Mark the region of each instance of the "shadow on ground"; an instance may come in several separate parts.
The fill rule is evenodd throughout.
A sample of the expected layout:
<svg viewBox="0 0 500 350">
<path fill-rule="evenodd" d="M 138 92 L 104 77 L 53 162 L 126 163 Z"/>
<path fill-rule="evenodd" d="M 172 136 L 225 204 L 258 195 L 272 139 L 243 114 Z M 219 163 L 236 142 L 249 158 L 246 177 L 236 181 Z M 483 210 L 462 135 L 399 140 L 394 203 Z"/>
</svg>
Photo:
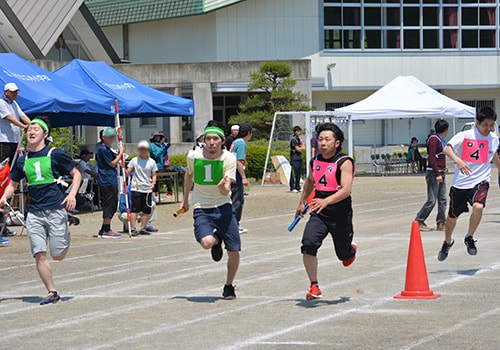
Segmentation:
<svg viewBox="0 0 500 350">
<path fill-rule="evenodd" d="M 207 296 L 190 296 L 192 297 L 186 296 L 176 296 L 171 298 L 171 300 L 176 300 L 176 299 L 180 300 L 184 300 L 195 303 L 215 303 L 216 301 L 223 300 L 223 298 L 221 297 Z"/>
<path fill-rule="evenodd" d="M 429 273 L 434 274 L 453 274 L 462 275 L 473 276 L 477 274 L 478 272 L 482 270 L 483 269 L 469 269 L 465 270 L 439 270 L 431 272 Z"/>
<path fill-rule="evenodd" d="M 28 303 L 39 304 L 43 298 L 44 297 L 36 296 L 21 296 L 21 297 L 1 298 L 0 299 L 0 303 L 5 301 L 14 300 L 19 300 L 23 302 Z M 74 299 L 74 297 L 62 297 L 59 302 L 65 302 Z"/>
<path fill-rule="evenodd" d="M 350 301 L 350 297 L 341 297 L 338 299 L 334 300 L 318 299 L 314 300 L 296 299 L 292 300 L 296 302 L 296 306 L 299 306 L 305 308 L 315 308 L 323 306 L 329 306 L 342 304 L 347 302 Z"/>
</svg>

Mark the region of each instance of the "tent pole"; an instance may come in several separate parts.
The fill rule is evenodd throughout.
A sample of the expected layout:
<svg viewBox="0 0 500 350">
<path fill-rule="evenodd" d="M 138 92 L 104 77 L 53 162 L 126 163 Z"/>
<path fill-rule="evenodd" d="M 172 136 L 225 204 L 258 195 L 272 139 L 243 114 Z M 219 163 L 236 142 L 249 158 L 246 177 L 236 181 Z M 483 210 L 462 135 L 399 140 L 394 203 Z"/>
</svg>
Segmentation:
<svg viewBox="0 0 500 350">
<path fill-rule="evenodd" d="M 132 237 L 131 230 L 131 218 L 129 204 L 129 196 L 127 186 L 127 181 L 125 165 L 125 158 L 122 154 L 121 161 L 121 165 L 123 180 L 123 193 L 125 197 L 126 210 L 127 214 L 128 231 L 129 237 Z M 119 112 L 118 105 L 118 101 L 119 100 L 115 99 L 115 122 L 117 130 L 118 147 L 123 147 L 123 135 L 121 130 Z M 118 181 L 120 181 L 119 176 L 118 177 Z"/>
<path fill-rule="evenodd" d="M 272 136 L 273 138 L 275 128 L 276 120 L 278 112 L 275 112 L 273 120 L 272 127 L 269 140 L 268 146 L 265 163 L 263 171 L 263 174 L 261 184 L 262 188 L 264 185 L 264 184 L 266 173 L 267 168 L 270 155 L 270 151 L 272 143 Z"/>
<path fill-rule="evenodd" d="M 352 116 L 350 113 L 348 116 L 348 152 L 350 157 L 353 158 L 354 156 L 353 134 Z"/>
<path fill-rule="evenodd" d="M 456 118 L 452 118 L 453 122 L 453 135 L 457 134 L 456 133 Z"/>
</svg>

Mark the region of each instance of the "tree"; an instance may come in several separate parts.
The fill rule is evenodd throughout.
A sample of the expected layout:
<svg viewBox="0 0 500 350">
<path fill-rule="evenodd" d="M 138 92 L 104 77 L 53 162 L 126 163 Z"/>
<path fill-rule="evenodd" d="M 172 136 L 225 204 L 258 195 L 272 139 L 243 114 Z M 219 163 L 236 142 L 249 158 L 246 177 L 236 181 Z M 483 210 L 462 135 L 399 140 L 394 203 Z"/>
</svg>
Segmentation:
<svg viewBox="0 0 500 350">
<path fill-rule="evenodd" d="M 249 85 L 247 90 L 251 92 L 249 97 L 238 106 L 240 110 L 237 115 L 232 116 L 229 121 L 232 124 L 240 124 L 244 122 L 248 122 L 256 129 L 255 138 L 264 137 L 268 137 L 271 128 L 274 112 L 311 110 L 307 103 L 308 99 L 306 95 L 294 90 L 296 82 L 291 76 L 292 70 L 291 66 L 283 62 L 275 61 L 263 63 L 260 67 L 258 71 L 250 74 L 251 83 Z"/>
</svg>

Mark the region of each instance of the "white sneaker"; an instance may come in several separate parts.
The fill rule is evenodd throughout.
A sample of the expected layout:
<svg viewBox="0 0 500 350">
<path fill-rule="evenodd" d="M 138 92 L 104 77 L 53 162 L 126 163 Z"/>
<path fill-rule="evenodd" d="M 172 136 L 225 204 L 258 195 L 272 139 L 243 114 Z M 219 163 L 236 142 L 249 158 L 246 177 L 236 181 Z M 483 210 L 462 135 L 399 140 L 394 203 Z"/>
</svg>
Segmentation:
<svg viewBox="0 0 500 350">
<path fill-rule="evenodd" d="M 239 229 L 239 233 L 242 234 L 247 233 L 248 231 L 247 229 L 240 226 Z"/>
<path fill-rule="evenodd" d="M 294 193 L 298 193 L 299 191 L 295 189 L 290 192 Z"/>
</svg>

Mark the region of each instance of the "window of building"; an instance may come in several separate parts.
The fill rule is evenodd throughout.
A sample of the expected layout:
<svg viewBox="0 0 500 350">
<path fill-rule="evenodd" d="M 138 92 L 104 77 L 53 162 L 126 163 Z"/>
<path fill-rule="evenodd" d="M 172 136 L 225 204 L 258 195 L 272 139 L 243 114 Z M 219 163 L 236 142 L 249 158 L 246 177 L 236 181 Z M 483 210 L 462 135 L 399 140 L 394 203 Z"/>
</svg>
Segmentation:
<svg viewBox="0 0 500 350">
<path fill-rule="evenodd" d="M 333 111 L 336 109 L 341 108 L 352 104 L 355 102 L 332 102 L 330 103 L 325 103 L 325 110 L 328 111 Z"/>
<path fill-rule="evenodd" d="M 155 117 L 146 117 L 144 118 L 140 118 L 140 127 L 156 127 L 157 125 L 157 121 Z"/>
<path fill-rule="evenodd" d="M 214 119 L 227 125 L 229 121 L 230 117 L 237 114 L 239 110 L 239 105 L 244 99 L 246 95 L 237 94 L 215 95 L 214 93 L 213 100 L 213 113 Z"/>
<path fill-rule="evenodd" d="M 500 6 L 498 1 L 493 0 L 324 0 L 323 4 L 324 14 L 324 49 L 330 50 L 358 50 L 362 51 L 377 50 L 455 50 L 499 49 L 499 30 L 498 17 Z"/>
</svg>

